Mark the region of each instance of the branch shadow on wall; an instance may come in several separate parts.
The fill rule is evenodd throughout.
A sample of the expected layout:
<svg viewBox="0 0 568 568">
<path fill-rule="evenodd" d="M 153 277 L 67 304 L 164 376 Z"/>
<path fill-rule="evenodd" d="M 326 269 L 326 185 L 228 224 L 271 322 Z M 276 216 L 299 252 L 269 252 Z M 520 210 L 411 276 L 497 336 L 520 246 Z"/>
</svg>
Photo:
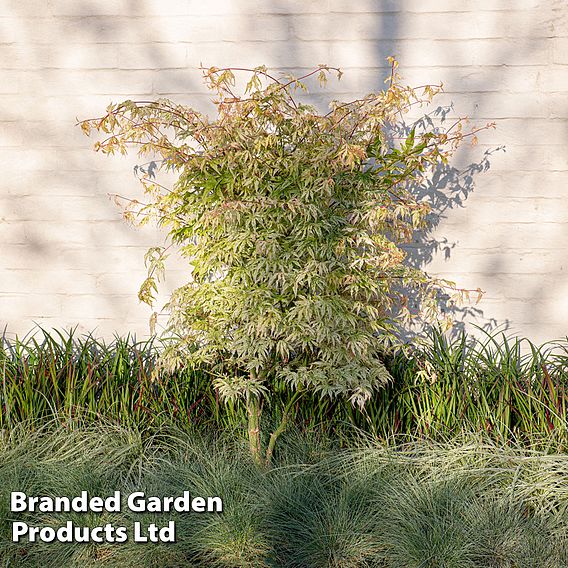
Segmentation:
<svg viewBox="0 0 568 568">
<path fill-rule="evenodd" d="M 420 183 L 414 183 L 409 189 L 419 202 L 426 202 L 431 206 L 431 210 L 426 220 L 426 228 L 414 232 L 411 242 L 402 247 L 406 255 L 406 261 L 408 265 L 426 272 L 433 260 L 442 254 L 445 261 L 450 259 L 458 244 L 442 234 L 444 220 L 449 218 L 456 209 L 466 207 L 467 200 L 475 188 L 478 176 L 489 171 L 491 167 L 491 159 L 494 154 L 505 150 L 504 146 L 487 149 L 473 161 L 461 167 L 448 163 L 439 162 Z M 441 290 L 439 296 L 439 304 L 443 314 L 450 317 L 453 322 L 452 334 L 456 335 L 464 331 L 468 322 L 480 322 L 478 328 L 488 332 L 498 328 L 504 331 L 510 327 L 510 322 L 487 317 L 477 304 L 478 294 L 474 291 L 462 302 L 454 302 L 452 290 L 447 293 Z M 413 131 L 437 131 L 443 128 L 445 122 L 453 107 L 449 105 L 439 107 L 415 121 L 398 125 L 392 131 L 392 144 L 397 139 L 404 139 Z M 407 299 L 410 311 L 417 311 L 421 308 L 417 291 L 405 287 L 399 290 Z M 413 335 L 404 333 L 405 338 L 410 339 Z M 456 282 L 456 288 L 460 289 L 460 283 Z"/>
</svg>

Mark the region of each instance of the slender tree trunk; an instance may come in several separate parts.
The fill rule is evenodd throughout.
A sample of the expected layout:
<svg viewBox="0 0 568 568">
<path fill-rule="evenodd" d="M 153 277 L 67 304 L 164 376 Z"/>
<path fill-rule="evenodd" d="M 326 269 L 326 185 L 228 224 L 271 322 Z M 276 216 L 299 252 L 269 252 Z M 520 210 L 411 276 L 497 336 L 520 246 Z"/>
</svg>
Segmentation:
<svg viewBox="0 0 568 568">
<path fill-rule="evenodd" d="M 287 405 L 284 410 L 280 423 L 274 432 L 271 434 L 266 452 L 265 460 L 266 466 L 270 465 L 274 451 L 276 443 L 281 434 L 285 431 L 288 425 L 289 418 L 295 404 L 302 395 L 301 391 L 296 391 Z"/>
<path fill-rule="evenodd" d="M 282 419 L 280 424 L 276 430 L 271 434 L 266 452 L 265 461 L 265 465 L 269 466 L 271 462 L 275 447 L 278 438 L 285 430 L 287 426 L 288 419 L 288 415 L 286 413 Z"/>
<path fill-rule="evenodd" d="M 260 430 L 261 406 L 259 397 L 254 396 L 249 396 L 247 399 L 248 429 L 249 448 L 254 459 L 258 465 L 263 465 L 264 461 L 262 453 Z"/>
</svg>

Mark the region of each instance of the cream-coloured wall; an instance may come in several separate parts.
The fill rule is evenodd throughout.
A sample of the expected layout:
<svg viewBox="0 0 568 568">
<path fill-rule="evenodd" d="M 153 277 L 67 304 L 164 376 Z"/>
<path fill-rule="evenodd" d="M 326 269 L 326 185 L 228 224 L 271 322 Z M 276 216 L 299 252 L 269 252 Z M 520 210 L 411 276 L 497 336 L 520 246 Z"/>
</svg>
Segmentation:
<svg viewBox="0 0 568 568">
<path fill-rule="evenodd" d="M 143 252 L 161 239 L 154 230 L 137 231 L 125 225 L 107 193 L 135 194 L 139 189 L 132 172 L 135 158 L 105 158 L 91 151 L 92 144 L 75 125 L 76 119 L 101 115 L 109 101 L 165 96 L 207 109 L 207 99 L 200 83 L 199 64 L 251 66 L 263 64 L 282 69 L 303 69 L 323 62 L 342 67 L 346 74 L 339 85 L 332 83 L 325 96 L 348 98 L 382 86 L 385 56 L 395 54 L 409 83 L 444 81 L 447 93 L 445 101 L 477 122 L 495 121 L 498 129 L 482 134 L 479 146 L 461 151 L 456 163 L 462 166 L 481 162 L 485 151 L 506 147 L 489 155 L 490 169 L 472 175 L 474 186 L 464 173 L 457 186 L 445 186 L 454 192 L 434 235 L 439 251 L 425 249 L 430 271 L 451 277 L 464 287 L 481 287 L 487 292 L 471 321 L 508 323 L 513 331 L 541 340 L 568 334 L 568 150 L 568 5 L 562 0 L 4 0 L 0 3 L 0 325 L 12 332 L 25 333 L 37 322 L 48 327 L 74 326 L 107 335 L 132 331 L 147 335 L 149 310 L 137 302 L 136 290 L 144 275 Z M 171 287 L 184 281 L 183 265 L 177 264 L 167 284 Z"/>
</svg>

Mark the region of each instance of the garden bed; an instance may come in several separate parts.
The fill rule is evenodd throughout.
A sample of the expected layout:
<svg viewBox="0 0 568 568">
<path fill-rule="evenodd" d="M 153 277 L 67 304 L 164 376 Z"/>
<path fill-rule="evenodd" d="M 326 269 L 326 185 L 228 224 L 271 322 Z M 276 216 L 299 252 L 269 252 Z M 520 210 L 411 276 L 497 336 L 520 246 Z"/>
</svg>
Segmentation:
<svg viewBox="0 0 568 568">
<path fill-rule="evenodd" d="M 3 434 L 0 450 L 1 535 L 0 556 L 3 565 L 34 567 L 100 566 L 175 567 L 185 566 L 376 567 L 561 567 L 567 565 L 568 455 L 552 456 L 524 449 L 500 448 L 479 438 L 441 445 L 421 443 L 389 448 L 362 441 L 348 450 L 338 448 L 329 438 L 307 433 L 283 438 L 272 468 L 260 469 L 253 461 L 245 445 L 230 439 L 200 437 L 174 428 L 164 428 L 148 437 L 135 429 L 108 425 L 90 426 L 77 422 L 53 422 L 35 430 L 21 426 Z M 92 514 L 68 512 L 8 512 L 10 490 L 45 496 L 78 496 L 87 489 L 90 496 L 108 497 L 119 491 L 124 501 L 119 512 Z M 32 527 L 60 527 L 71 521 L 74 527 L 123 526 L 130 537 L 123 543 L 74 543 L 11 541 L 11 521 L 15 519 Z M 224 512 L 130 512 L 125 498 L 134 491 L 160 497 L 183 495 L 184 490 L 195 496 L 222 496 Z M 133 525 L 166 527 L 170 520 L 175 524 L 176 543 L 141 543 L 133 541 Z"/>
</svg>

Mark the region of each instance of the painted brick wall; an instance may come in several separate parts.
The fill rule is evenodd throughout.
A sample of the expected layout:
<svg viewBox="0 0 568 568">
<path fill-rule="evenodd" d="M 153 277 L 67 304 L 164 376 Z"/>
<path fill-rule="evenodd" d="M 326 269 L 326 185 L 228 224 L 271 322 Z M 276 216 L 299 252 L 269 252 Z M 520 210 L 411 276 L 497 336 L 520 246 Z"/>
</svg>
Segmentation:
<svg viewBox="0 0 568 568">
<path fill-rule="evenodd" d="M 73 326 L 109 335 L 114 331 L 148 333 L 149 309 L 137 302 L 136 290 L 144 275 L 143 252 L 161 239 L 156 230 L 135 230 L 125 225 L 108 193 L 134 194 L 139 190 L 132 172 L 135 158 L 105 158 L 90 151 L 92 144 L 75 125 L 76 118 L 99 116 L 110 101 L 164 96 L 208 109 L 207 97 L 200 83 L 199 64 L 251 66 L 261 64 L 297 71 L 324 62 L 343 67 L 344 79 L 313 99 L 321 105 L 326 97 L 351 98 L 383 85 L 386 55 L 397 55 L 404 77 L 410 84 L 444 81 L 447 103 L 476 122 L 496 121 L 497 129 L 482 135 L 478 146 L 461 150 L 456 165 L 483 164 L 484 152 L 489 151 L 489 170 L 460 176 L 443 189 L 446 208 L 433 235 L 439 247 L 422 250 L 431 271 L 451 278 L 464 287 L 482 287 L 487 293 L 470 317 L 473 322 L 503 324 L 538 341 L 568 334 L 568 149 L 568 7 L 564 0 L 192 0 L 2 0 L 0 6 L 0 324 L 12 332 L 25 333 L 37 322 L 49 327 Z M 183 265 L 176 264 L 166 285 L 171 287 L 184 281 Z"/>
</svg>

